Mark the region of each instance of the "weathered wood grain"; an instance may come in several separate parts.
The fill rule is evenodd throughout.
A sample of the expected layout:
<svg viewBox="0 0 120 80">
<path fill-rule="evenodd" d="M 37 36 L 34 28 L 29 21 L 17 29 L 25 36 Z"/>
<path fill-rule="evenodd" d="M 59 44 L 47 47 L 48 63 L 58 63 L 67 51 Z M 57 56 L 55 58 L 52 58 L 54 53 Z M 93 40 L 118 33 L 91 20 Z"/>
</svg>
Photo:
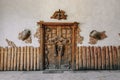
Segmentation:
<svg viewBox="0 0 120 80">
<path fill-rule="evenodd" d="M 82 69 L 83 68 L 83 64 L 82 53 L 82 46 L 80 46 L 79 49 L 79 69 Z"/>
</svg>

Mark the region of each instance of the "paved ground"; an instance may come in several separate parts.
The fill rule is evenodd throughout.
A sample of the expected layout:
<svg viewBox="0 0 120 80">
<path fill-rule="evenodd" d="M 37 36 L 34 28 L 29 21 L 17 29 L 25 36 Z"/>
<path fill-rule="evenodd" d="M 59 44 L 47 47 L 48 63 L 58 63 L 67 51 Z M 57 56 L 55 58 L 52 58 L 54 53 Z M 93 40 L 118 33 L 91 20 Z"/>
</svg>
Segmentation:
<svg viewBox="0 0 120 80">
<path fill-rule="evenodd" d="M 20 71 L 7 71 L 5 72 L 0 72 L 0 80 L 120 80 L 120 71 L 80 71 L 74 72 L 70 71 L 66 71 L 62 73 L 62 72 L 53 73 L 49 73 L 40 71 L 32 71 L 28 72 Z"/>
</svg>

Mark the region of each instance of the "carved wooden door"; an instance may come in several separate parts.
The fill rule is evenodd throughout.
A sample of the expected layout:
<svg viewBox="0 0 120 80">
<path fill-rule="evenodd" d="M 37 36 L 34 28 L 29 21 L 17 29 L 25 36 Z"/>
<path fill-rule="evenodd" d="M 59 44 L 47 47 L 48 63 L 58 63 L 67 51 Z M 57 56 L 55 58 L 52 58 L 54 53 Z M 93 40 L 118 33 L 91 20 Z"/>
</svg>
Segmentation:
<svg viewBox="0 0 120 80">
<path fill-rule="evenodd" d="M 41 34 L 44 34 L 42 35 L 41 35 L 41 39 L 42 39 L 40 43 L 41 43 L 41 53 L 43 53 L 43 62 L 42 66 L 43 64 L 43 69 L 50 69 L 54 70 L 57 69 L 66 70 L 75 69 L 73 68 L 75 64 L 74 62 L 75 62 L 74 56 L 75 56 L 75 30 L 77 26 L 74 24 L 78 24 L 76 23 L 55 23 L 51 22 L 53 23 L 43 22 L 39 22 L 38 25 L 39 23 L 42 27 L 41 28 Z"/>
</svg>

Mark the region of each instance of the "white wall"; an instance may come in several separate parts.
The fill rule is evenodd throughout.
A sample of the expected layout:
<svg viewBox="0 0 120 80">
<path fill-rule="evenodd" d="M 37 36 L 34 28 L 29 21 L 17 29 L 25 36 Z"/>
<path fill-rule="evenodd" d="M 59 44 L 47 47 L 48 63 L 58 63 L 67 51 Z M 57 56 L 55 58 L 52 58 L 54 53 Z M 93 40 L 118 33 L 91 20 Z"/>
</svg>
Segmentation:
<svg viewBox="0 0 120 80">
<path fill-rule="evenodd" d="M 105 45 L 120 45 L 120 38 L 118 35 L 119 32 L 120 34 L 120 8 L 119 10 L 120 4 L 120 0 L 0 0 L 0 46 L 7 46 L 7 43 L 5 42 L 5 38 L 7 38 L 10 40 L 14 41 L 17 46 L 23 46 L 27 45 L 34 46 L 39 46 L 37 39 L 31 38 L 33 39 L 33 43 L 31 44 L 26 44 L 18 39 L 18 33 L 27 28 L 31 30 L 33 35 L 35 32 L 37 27 L 36 22 L 41 21 L 39 20 L 48 21 L 53 21 L 58 22 L 58 20 L 54 20 L 50 19 L 50 17 L 53 13 L 56 10 L 61 9 L 65 10 L 68 16 L 68 19 L 66 20 L 62 20 L 60 21 L 68 22 L 72 22 L 76 21 L 80 23 L 81 31 L 82 29 L 81 35 L 84 36 L 84 41 L 82 45 L 89 45 L 88 43 L 89 39 L 89 35 L 90 31 L 94 30 L 103 31 L 105 30 L 107 35 L 109 37 L 102 41 L 99 41 L 96 45 L 104 46 Z"/>
</svg>

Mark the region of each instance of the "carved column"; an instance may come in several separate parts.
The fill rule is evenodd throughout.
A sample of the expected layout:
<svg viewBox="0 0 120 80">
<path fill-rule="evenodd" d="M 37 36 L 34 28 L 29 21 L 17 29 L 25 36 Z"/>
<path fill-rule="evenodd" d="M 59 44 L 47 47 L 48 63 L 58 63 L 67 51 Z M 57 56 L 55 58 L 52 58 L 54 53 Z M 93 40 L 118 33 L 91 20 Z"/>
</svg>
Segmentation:
<svg viewBox="0 0 120 80">
<path fill-rule="evenodd" d="M 40 23 L 40 45 L 41 51 L 40 49 L 41 57 L 41 69 L 43 70 L 45 68 L 44 65 L 44 51 L 45 51 L 44 47 L 45 49 L 44 44 L 44 34 L 45 28 L 42 21 Z"/>
<path fill-rule="evenodd" d="M 72 70 L 75 70 L 75 58 L 76 54 L 75 56 L 76 52 L 76 30 L 78 26 L 78 23 L 76 22 L 74 22 L 74 25 L 72 27 Z"/>
</svg>

